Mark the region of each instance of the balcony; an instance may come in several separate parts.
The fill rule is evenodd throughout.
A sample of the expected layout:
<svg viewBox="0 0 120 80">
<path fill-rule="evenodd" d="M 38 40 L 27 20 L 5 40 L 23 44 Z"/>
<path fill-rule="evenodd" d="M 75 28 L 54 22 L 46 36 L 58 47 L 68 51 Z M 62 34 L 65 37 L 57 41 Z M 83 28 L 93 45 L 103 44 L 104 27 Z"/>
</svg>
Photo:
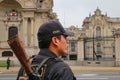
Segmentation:
<svg viewBox="0 0 120 80">
<path fill-rule="evenodd" d="M 0 48 L 9 48 L 9 46 L 7 42 L 5 41 L 0 41 Z"/>
</svg>

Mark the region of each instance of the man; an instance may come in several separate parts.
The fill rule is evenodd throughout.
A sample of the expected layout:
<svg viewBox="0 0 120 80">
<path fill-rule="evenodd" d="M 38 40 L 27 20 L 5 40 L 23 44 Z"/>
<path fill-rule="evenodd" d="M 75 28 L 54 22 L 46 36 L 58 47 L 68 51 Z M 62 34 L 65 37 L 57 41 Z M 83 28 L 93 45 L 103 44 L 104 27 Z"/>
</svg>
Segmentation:
<svg viewBox="0 0 120 80">
<path fill-rule="evenodd" d="M 58 58 L 62 56 L 67 54 L 68 53 L 68 49 L 67 36 L 69 36 L 73 35 L 73 33 L 65 31 L 63 27 L 60 23 L 61 22 L 53 20 L 48 22 L 47 22 L 40 26 L 40 28 L 39 28 L 37 36 L 38 36 L 38 42 L 40 50 L 39 54 L 36 56 L 35 57 L 32 62 L 33 63 L 42 62 L 42 60 L 48 57 L 54 58 Z M 42 80 L 76 80 L 76 78 L 75 78 L 73 73 L 68 65 L 61 60 L 60 59 L 58 60 L 60 61 L 56 62 L 46 69 L 46 71 L 44 75 L 44 79 Z M 20 79 L 18 80 L 26 80 L 24 79 L 23 78 L 23 77 Z"/>
<path fill-rule="evenodd" d="M 10 65 L 10 61 L 11 61 L 9 57 L 8 58 L 6 62 L 7 64 L 7 69 L 9 69 Z"/>
</svg>

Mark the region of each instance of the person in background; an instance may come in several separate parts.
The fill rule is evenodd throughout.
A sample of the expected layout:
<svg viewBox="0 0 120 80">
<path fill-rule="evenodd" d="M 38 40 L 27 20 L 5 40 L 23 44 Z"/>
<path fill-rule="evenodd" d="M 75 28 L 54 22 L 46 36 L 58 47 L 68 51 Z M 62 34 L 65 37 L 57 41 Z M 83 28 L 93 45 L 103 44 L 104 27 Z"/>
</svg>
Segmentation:
<svg viewBox="0 0 120 80">
<path fill-rule="evenodd" d="M 9 69 L 10 65 L 10 57 L 8 57 L 6 62 L 7 64 L 7 69 Z"/>
</svg>

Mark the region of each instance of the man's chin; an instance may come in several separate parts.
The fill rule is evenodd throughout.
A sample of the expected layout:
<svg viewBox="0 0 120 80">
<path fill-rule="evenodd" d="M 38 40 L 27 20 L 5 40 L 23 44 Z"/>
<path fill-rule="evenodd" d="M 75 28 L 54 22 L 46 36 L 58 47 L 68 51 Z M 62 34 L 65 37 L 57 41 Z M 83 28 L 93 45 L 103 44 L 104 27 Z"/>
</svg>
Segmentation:
<svg viewBox="0 0 120 80">
<path fill-rule="evenodd" d="M 63 56 L 67 56 L 68 54 L 69 53 L 65 53 L 64 55 L 63 53 Z"/>
</svg>

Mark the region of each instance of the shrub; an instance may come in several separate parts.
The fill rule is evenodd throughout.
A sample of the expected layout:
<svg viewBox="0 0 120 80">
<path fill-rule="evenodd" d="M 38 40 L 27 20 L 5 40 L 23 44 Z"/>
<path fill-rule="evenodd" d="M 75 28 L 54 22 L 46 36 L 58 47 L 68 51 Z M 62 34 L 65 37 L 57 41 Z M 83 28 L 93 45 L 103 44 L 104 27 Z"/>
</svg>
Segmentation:
<svg viewBox="0 0 120 80">
<path fill-rule="evenodd" d="M 0 67 L 6 67 L 7 65 L 6 61 L 4 60 L 0 60 Z M 10 67 L 13 67 L 14 66 L 14 62 L 12 61 L 10 61 Z"/>
</svg>

